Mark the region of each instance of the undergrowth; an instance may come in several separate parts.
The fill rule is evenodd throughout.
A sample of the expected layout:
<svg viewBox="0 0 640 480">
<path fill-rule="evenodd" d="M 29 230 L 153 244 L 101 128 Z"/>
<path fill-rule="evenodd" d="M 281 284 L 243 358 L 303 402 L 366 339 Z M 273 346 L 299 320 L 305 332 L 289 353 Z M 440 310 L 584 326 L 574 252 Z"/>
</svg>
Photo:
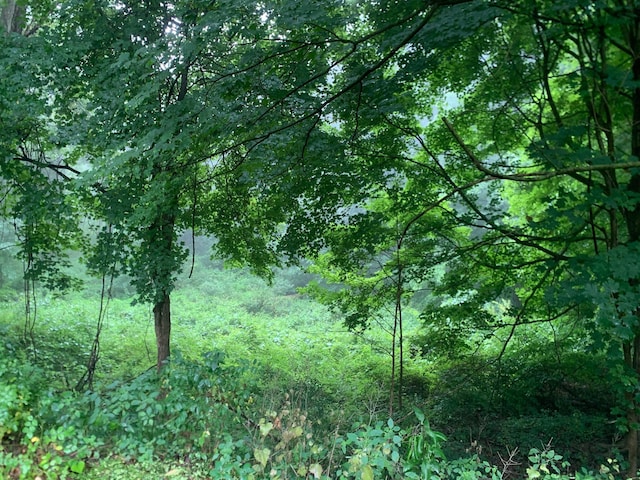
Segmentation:
<svg viewBox="0 0 640 480">
<path fill-rule="evenodd" d="M 343 432 L 335 431 L 330 435 L 316 433 L 317 420 L 296 406 L 297 400 L 289 393 L 271 399 L 271 407 L 259 399 L 252 363 L 228 361 L 221 352 L 210 352 L 198 361 L 188 360 L 177 354 L 160 375 L 151 369 L 130 382 L 115 382 L 99 390 L 81 393 L 45 391 L 30 363 L 4 359 L 0 363 L 0 410 L 3 416 L 2 441 L 4 448 L 0 455 L 0 473 L 3 478 L 27 479 L 38 478 L 101 478 L 107 468 L 124 478 L 141 478 L 145 475 L 160 475 L 166 478 L 240 478 L 386 479 L 498 479 L 509 478 L 513 466 L 506 462 L 501 466 L 492 465 L 477 454 L 449 461 L 444 452 L 445 436 L 432 429 L 424 413 L 416 409 L 412 420 L 399 425 L 392 420 L 353 424 Z M 550 446 L 530 452 L 526 478 L 556 478 L 613 479 L 617 468 L 615 462 L 597 472 L 580 472 L 569 475 L 570 467 Z"/>
<path fill-rule="evenodd" d="M 498 367 L 487 363 L 485 357 L 431 360 L 420 356 L 405 359 L 404 408 L 394 410 L 393 420 L 388 419 L 389 352 L 385 349 L 388 339 L 382 330 L 353 335 L 346 333 L 340 319 L 329 314 L 323 307 L 295 294 L 295 287 L 282 281 L 272 290 L 252 277 L 209 272 L 204 277 L 185 280 L 185 288 L 173 294 L 173 362 L 159 376 L 152 365 L 155 360 L 152 315 L 147 306 L 133 305 L 128 297 L 111 299 L 100 344 L 100 358 L 93 388 L 86 392 L 72 391 L 83 372 L 94 333 L 97 303 L 85 292 L 61 298 L 39 298 L 37 320 L 31 331 L 24 331 L 23 306 L 14 299 L 0 310 L 0 478 L 179 479 L 217 478 L 434 479 L 517 479 L 521 478 L 620 479 L 624 464 L 611 446 L 595 451 L 592 446 L 609 444 L 616 433 L 607 413 L 613 399 L 596 360 L 571 350 L 560 359 L 541 342 L 535 351 L 507 353 Z M 416 326 L 408 315 L 405 333 L 408 339 Z M 203 295 L 215 297 L 216 302 L 201 302 Z"/>
</svg>

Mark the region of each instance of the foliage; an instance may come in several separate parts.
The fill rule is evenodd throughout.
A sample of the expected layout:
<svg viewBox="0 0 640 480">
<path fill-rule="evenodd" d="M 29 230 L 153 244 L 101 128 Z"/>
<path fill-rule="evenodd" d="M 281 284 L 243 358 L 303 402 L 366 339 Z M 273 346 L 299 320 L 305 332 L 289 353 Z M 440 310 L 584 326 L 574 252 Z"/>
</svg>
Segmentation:
<svg viewBox="0 0 640 480">
<path fill-rule="evenodd" d="M 20 408 L 36 420 L 30 428 L 23 422 L 15 438 L 27 450 L 9 450 L 4 441 L 3 472 L 23 471 L 26 479 L 35 477 L 46 462 L 51 472 L 66 472 L 84 468 L 83 474 L 95 479 L 111 471 L 116 478 L 139 478 L 170 473 L 177 478 L 254 478 L 268 477 L 272 471 L 285 478 L 314 478 L 315 471 L 328 478 L 366 478 L 370 474 L 404 478 L 428 469 L 433 478 L 487 478 L 503 468 L 495 452 L 510 446 L 538 445 L 552 431 L 567 431 L 567 437 L 598 439 L 603 420 L 576 414 L 566 417 L 542 412 L 528 417 L 518 417 L 517 402 L 527 402 L 526 396 L 517 397 L 517 387 L 508 395 L 515 408 L 484 420 L 488 423 L 476 438 L 485 448 L 478 457 L 468 456 L 469 429 L 479 427 L 477 412 L 468 412 L 468 399 L 474 399 L 473 389 L 465 398 L 454 382 L 466 377 L 461 365 L 451 369 L 449 377 L 432 373 L 422 398 L 430 399 L 429 421 L 423 416 L 400 423 L 383 420 L 385 407 L 380 383 L 387 378 L 383 366 L 387 356 L 374 354 L 363 339 L 353 342 L 347 332 L 326 332 L 327 318 L 303 299 L 295 298 L 292 317 L 273 318 L 268 314 L 252 321 L 241 305 L 251 305 L 253 300 L 242 287 L 234 298 L 230 289 L 227 306 L 221 301 L 215 309 L 194 308 L 189 296 L 178 302 L 187 328 L 176 331 L 176 341 L 188 348 L 184 358 L 179 353 L 161 377 L 151 370 L 131 380 L 125 370 L 109 370 L 109 377 L 120 379 L 89 393 L 49 392 L 44 378 L 26 369 L 19 382 L 29 382 L 29 405 Z M 101 352 L 107 365 L 128 352 L 144 350 L 144 346 L 123 342 L 122 331 L 145 327 L 127 302 L 113 301 Z M 93 311 L 81 295 L 42 306 L 42 316 L 55 312 L 62 326 L 68 322 L 62 312 Z M 216 344 L 235 353 L 223 356 L 219 353 L 201 356 L 202 349 L 213 342 L 197 343 L 196 339 L 211 331 L 225 333 L 214 337 Z M 219 282 L 220 287 L 255 281 L 232 272 L 212 270 L 209 275 L 213 284 L 228 273 L 233 282 Z M 569 457 L 574 465 L 595 465 L 595 455 L 586 451 L 582 457 L 573 444 Z M 484 383 L 477 384 L 477 391 L 495 391 L 495 375 L 488 371 Z M 20 330 L 6 330 L 5 341 L 14 348 L 12 355 L 22 356 L 19 342 L 10 341 Z M 530 365 L 519 360 L 519 368 L 532 372 L 539 358 L 525 353 Z M 274 294 L 255 285 L 255 294 L 267 299 Z M 577 357 L 566 367 L 573 370 L 587 359 Z M 242 357 L 256 359 L 248 366 L 232 360 Z M 448 442 L 430 423 L 447 430 Z M 83 305 L 75 309 L 64 308 L 65 301 Z M 555 441 L 566 451 L 563 437 L 554 435 Z M 41 322 L 36 328 L 56 327 L 49 322 Z M 43 343 L 38 346 L 43 351 L 57 346 Z M 506 377 L 502 390 L 513 380 Z M 23 361 L 13 364 L 31 368 Z M 424 360 L 417 356 L 417 368 Z M 333 380 L 337 370 L 341 381 Z M 554 371 L 543 368 L 548 376 Z"/>
<path fill-rule="evenodd" d="M 448 435 L 447 454 L 455 456 L 463 455 L 473 442 L 495 462 L 499 464 L 498 452 L 518 448 L 522 453 L 552 439 L 554 446 L 576 467 L 604 461 L 617 434 L 611 415 L 611 409 L 616 403 L 613 387 L 615 379 L 599 372 L 601 361 L 588 354 L 565 354 L 559 361 L 550 344 L 545 352 L 515 351 L 505 356 L 500 363 L 494 362 L 492 355 L 444 363 L 439 366 L 430 385 L 428 401 L 434 425 Z M 521 452 L 513 456 L 518 463 L 526 460 Z"/>
<path fill-rule="evenodd" d="M 30 410 L 31 405 L 34 401 L 33 396 L 39 393 L 38 382 L 39 371 L 28 364 L 22 364 L 15 360 L 3 360 L 0 366 L 0 426 L 0 441 L 9 442 L 18 440 L 22 431 L 28 424 L 32 424 L 35 420 Z"/>
<path fill-rule="evenodd" d="M 7 478 L 36 478 L 40 475 L 46 474 L 52 478 L 65 478 L 69 475 L 82 474 L 86 466 L 86 461 L 99 442 L 93 437 L 81 437 L 81 433 L 73 425 L 61 423 L 49 424 L 45 423 L 42 409 L 48 408 L 52 401 L 53 392 L 46 392 L 46 378 L 44 372 L 27 361 L 3 358 L 0 363 L 0 431 L 3 448 L 0 452 L 0 473 Z M 69 403 L 66 408 L 74 408 Z"/>
<path fill-rule="evenodd" d="M 391 399 L 410 390 L 394 383 L 396 360 L 403 379 L 406 319 L 419 318 L 425 329 L 411 340 L 413 356 L 444 375 L 426 371 L 426 388 L 469 381 L 449 402 L 428 398 L 440 420 L 489 414 L 512 422 L 513 432 L 540 416 L 580 437 L 574 418 L 606 418 L 594 401 L 611 406 L 629 440 L 629 476 L 637 471 L 640 374 L 639 268 L 640 222 L 640 71 L 638 64 L 640 14 L 634 2 L 601 0 L 343 2 L 248 1 L 98 2 L 67 0 L 60 2 L 2 2 L 0 132 L 0 216 L 14 227 L 26 288 L 27 327 L 22 346 L 38 366 L 58 370 L 49 376 L 55 386 L 68 387 L 86 362 L 82 349 L 93 335 L 74 317 L 64 329 L 50 316 L 41 336 L 36 336 L 34 292 L 37 281 L 52 291 L 68 291 L 79 284 L 71 264 L 78 252 L 91 273 L 104 278 L 125 274 L 138 301 L 152 305 L 159 369 L 170 354 L 171 302 L 188 254 L 189 235 L 207 234 L 213 254 L 272 279 L 272 267 L 314 262 L 310 270 L 325 277 L 308 289 L 362 336 L 347 346 L 299 335 L 300 328 L 315 324 L 299 316 L 285 334 L 269 328 L 280 315 L 297 316 L 285 297 L 270 301 L 250 294 L 240 303 L 222 302 L 230 287 L 210 278 L 202 285 L 223 304 L 216 318 L 192 329 L 202 316 L 181 303 L 182 330 L 173 328 L 174 343 L 184 343 L 185 358 L 163 377 L 144 377 L 107 395 L 103 412 L 101 396 L 64 397 L 49 407 L 84 402 L 100 414 L 65 418 L 62 430 L 48 429 L 51 441 L 25 443 L 36 451 L 28 468 L 58 459 L 54 453 L 78 431 L 118 432 L 122 443 L 114 446 L 128 457 L 169 457 L 178 453 L 153 429 L 163 422 L 185 432 L 182 405 L 170 385 L 199 398 L 192 405 L 235 427 L 250 394 L 239 384 L 225 385 L 234 401 L 222 403 L 207 383 L 219 375 L 213 356 L 193 365 L 199 354 L 226 342 L 239 359 L 259 350 L 266 375 L 248 390 L 277 391 L 283 385 L 294 388 L 292 399 L 315 412 L 346 397 L 353 418 L 357 401 L 380 390 L 365 381 L 367 375 L 384 385 L 383 367 L 392 363 Z M 294 452 L 307 449 L 303 408 L 291 404 L 287 443 L 274 442 L 269 430 L 255 446 L 246 438 L 225 438 L 219 464 L 229 477 L 271 469 L 284 476 L 286 460 L 318 477 L 320 459 Z M 414 438 L 394 422 L 377 426 L 372 420 L 341 453 L 361 462 L 345 476 L 399 475 L 395 436 Z M 7 440 L 31 430 L 30 390 L 18 376 L 2 387 Z M 105 357 L 106 375 L 140 371 L 146 361 L 145 329 L 124 329 L 119 348 L 133 352 L 121 367 L 122 350 Z M 564 475 L 555 452 L 539 453 L 530 474 Z M 423 451 L 430 453 L 423 475 L 443 475 L 447 468 L 432 437 Z M 375 325 L 391 330 L 390 362 L 377 361 L 382 342 Z M 359 371 L 351 385 L 330 374 Z M 235 380 L 257 378 L 257 373 L 234 371 Z M 256 418 L 273 423 L 283 409 Z M 598 361 L 577 369 L 586 352 Z M 592 404 L 575 406 L 574 397 L 589 398 Z M 284 342 L 299 346 L 285 352 L 277 347 Z M 195 377 L 206 378 L 205 387 L 193 384 Z M 199 441 L 188 435 L 178 446 Z M 69 316 L 89 316 L 81 307 Z"/>
</svg>

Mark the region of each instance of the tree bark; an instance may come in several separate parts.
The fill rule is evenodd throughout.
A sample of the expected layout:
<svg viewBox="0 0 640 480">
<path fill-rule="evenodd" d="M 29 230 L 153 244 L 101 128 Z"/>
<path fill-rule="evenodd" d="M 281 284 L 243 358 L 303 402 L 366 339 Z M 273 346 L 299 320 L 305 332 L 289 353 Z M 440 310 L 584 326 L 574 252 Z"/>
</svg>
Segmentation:
<svg viewBox="0 0 640 480">
<path fill-rule="evenodd" d="M 5 35 L 12 33 L 20 33 L 21 28 L 20 28 L 22 13 L 22 8 L 18 6 L 16 0 L 6 0 L 0 3 L 1 8 L 0 11 L 0 17 Z"/>
<path fill-rule="evenodd" d="M 170 338 L 171 324 L 170 301 L 170 295 L 164 291 L 162 298 L 155 304 L 153 309 L 157 351 L 157 368 L 159 372 L 162 369 L 169 359 L 170 355 Z"/>
<path fill-rule="evenodd" d="M 33 19 L 28 20 L 26 16 L 26 10 L 25 6 L 20 4 L 17 0 L 0 0 L 0 34 L 8 35 L 14 33 L 15 33 L 25 36 L 29 36 L 35 33 L 38 29 L 39 25 L 33 21 Z"/>
<path fill-rule="evenodd" d="M 638 468 L 637 454 L 638 450 L 638 433 L 637 428 L 633 425 L 636 425 L 638 421 L 638 416 L 635 410 L 635 403 L 632 399 L 632 405 L 627 416 L 627 421 L 629 424 L 629 429 L 626 440 L 626 446 L 628 450 L 628 459 L 629 465 L 627 475 L 628 477 L 635 478 Z"/>
<path fill-rule="evenodd" d="M 629 467 L 628 475 L 635 478 L 638 471 L 638 455 L 639 451 L 638 436 L 639 408 L 636 398 L 637 391 L 627 393 L 627 417 L 628 427 L 627 442 Z M 640 9 L 635 9 L 635 18 L 629 32 L 629 44 L 633 57 L 632 71 L 634 84 L 640 81 Z M 640 159 L 640 88 L 636 87 L 633 91 L 632 98 L 632 107 L 633 113 L 631 129 L 631 154 Z M 626 366 L 636 374 L 636 381 L 640 381 L 640 332 L 636 331 L 635 338 L 624 350 L 624 358 Z M 633 209 L 625 209 L 621 212 L 624 216 L 630 243 L 640 241 L 640 204 L 636 204 Z M 631 178 L 627 188 L 635 194 L 640 194 L 640 174 L 634 173 Z M 640 279 L 631 279 L 632 287 L 640 284 Z M 636 315 L 640 315 L 640 311 L 636 311 Z"/>
<path fill-rule="evenodd" d="M 155 303 L 153 309 L 157 351 L 157 370 L 161 370 L 169 360 L 170 352 L 171 314 L 170 297 L 173 270 L 170 265 L 173 257 L 175 223 L 176 219 L 174 215 L 160 213 L 151 226 L 151 230 L 154 234 L 157 242 L 152 245 L 158 258 L 159 264 L 155 265 L 152 277 L 152 282 L 159 287 L 155 294 Z"/>
</svg>

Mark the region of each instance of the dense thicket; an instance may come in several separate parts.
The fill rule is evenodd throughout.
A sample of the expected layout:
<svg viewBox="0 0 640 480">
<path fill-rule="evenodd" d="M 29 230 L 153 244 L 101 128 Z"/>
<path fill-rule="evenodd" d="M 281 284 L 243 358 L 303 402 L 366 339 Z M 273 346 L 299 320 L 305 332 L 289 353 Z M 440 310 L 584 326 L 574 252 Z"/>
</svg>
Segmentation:
<svg viewBox="0 0 640 480">
<path fill-rule="evenodd" d="M 215 237 L 213 253 L 268 277 L 271 267 L 308 260 L 325 281 L 306 290 L 343 313 L 350 328 L 365 329 L 381 318 L 390 322 L 393 368 L 389 414 L 402 405 L 406 341 L 404 329 L 407 308 L 419 305 L 424 335 L 411 340 L 414 355 L 467 358 L 490 343 L 497 364 L 510 353 L 519 327 L 529 326 L 567 353 L 592 351 L 617 389 L 617 413 L 627 438 L 629 473 L 637 472 L 640 363 L 640 326 L 638 315 L 640 228 L 640 8 L 634 0 L 491 1 L 473 0 L 344 2 L 240 1 L 70 1 L 62 2 L 2 2 L 0 166 L 4 218 L 14 223 L 28 282 L 40 281 L 50 289 L 68 289 L 77 283 L 68 271 L 70 251 L 81 251 L 90 271 L 105 278 L 126 274 L 140 301 L 152 304 L 159 370 L 170 357 L 171 295 L 189 254 L 184 232 Z"/>
</svg>

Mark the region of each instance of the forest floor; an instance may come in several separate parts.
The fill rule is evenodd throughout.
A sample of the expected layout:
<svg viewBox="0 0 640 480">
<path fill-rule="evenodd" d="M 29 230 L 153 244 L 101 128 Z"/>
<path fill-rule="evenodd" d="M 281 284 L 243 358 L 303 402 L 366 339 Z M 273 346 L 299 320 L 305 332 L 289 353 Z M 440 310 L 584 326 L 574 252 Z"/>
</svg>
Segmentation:
<svg viewBox="0 0 640 480">
<path fill-rule="evenodd" d="M 341 317 L 296 291 L 305 278 L 298 272 L 283 272 L 271 286 L 242 271 L 208 268 L 198 278 L 184 279 L 173 296 L 173 362 L 168 376 L 154 380 L 155 349 L 151 310 L 147 305 L 134 304 L 125 282 L 116 284 L 102 320 L 94 388 L 79 394 L 73 390 L 85 373 L 99 318 L 100 297 L 98 285 L 63 297 L 42 294 L 25 322 L 25 305 L 19 294 L 5 289 L 0 307 L 0 330 L 3 354 L 0 364 L 0 405 L 1 473 L 11 478 L 55 478 L 82 474 L 82 478 L 251 478 L 350 478 L 424 478 L 455 478 L 454 471 L 466 471 L 470 478 L 536 478 L 536 474 L 570 474 L 584 468 L 610 475 L 624 462 L 614 443 L 619 440 L 610 412 L 615 400 L 597 358 L 543 337 L 538 330 L 528 332 L 496 363 L 497 344 L 471 354 L 421 356 L 419 309 L 407 307 L 402 395 L 390 397 L 391 337 L 384 321 L 364 332 L 347 332 Z"/>
</svg>

